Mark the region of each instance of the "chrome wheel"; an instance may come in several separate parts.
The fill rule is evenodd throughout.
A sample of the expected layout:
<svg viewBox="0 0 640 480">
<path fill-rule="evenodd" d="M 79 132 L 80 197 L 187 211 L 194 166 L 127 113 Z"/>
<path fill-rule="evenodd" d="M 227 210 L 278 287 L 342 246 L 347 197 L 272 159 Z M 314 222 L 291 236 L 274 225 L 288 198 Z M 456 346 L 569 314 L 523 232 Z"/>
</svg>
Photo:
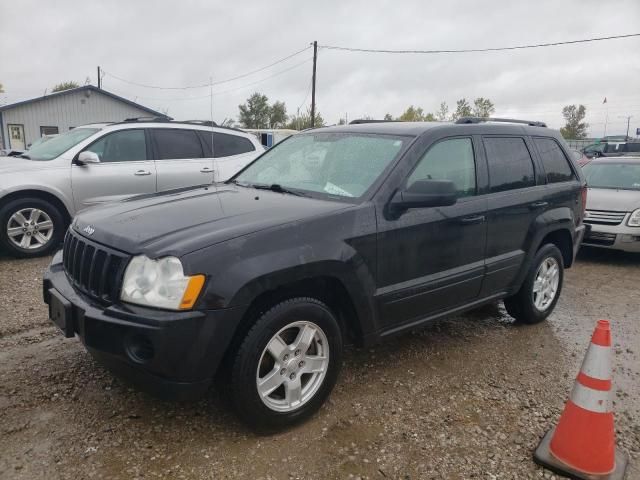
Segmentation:
<svg viewBox="0 0 640 480">
<path fill-rule="evenodd" d="M 35 208 L 24 208 L 16 212 L 10 217 L 6 227 L 7 237 L 11 243 L 20 248 L 26 250 L 32 250 L 40 248 L 46 245 L 52 238 L 54 231 L 54 225 L 50 216 L 42 210 Z"/>
<path fill-rule="evenodd" d="M 263 403 L 272 410 L 286 413 L 297 409 L 313 398 L 323 382 L 329 366 L 329 346 L 326 335 L 318 325 L 307 321 L 299 321 L 287 325 L 272 337 L 263 351 L 259 361 L 256 376 L 256 385 L 258 393 Z"/>
<path fill-rule="evenodd" d="M 552 257 L 547 257 L 541 264 L 537 271 L 533 285 L 533 303 L 537 310 L 542 311 L 546 310 L 551 304 L 555 298 L 558 291 L 560 272 L 560 267 L 556 259 Z"/>
</svg>

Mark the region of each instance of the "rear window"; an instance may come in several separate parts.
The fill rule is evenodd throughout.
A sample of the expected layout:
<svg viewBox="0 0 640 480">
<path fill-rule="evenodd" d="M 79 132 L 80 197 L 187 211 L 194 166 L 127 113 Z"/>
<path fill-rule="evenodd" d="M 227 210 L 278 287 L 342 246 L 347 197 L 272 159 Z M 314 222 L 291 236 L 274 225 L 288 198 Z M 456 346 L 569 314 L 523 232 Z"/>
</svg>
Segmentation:
<svg viewBox="0 0 640 480">
<path fill-rule="evenodd" d="M 490 188 L 491 192 L 497 192 L 529 187 L 535 185 L 535 180 L 533 162 L 529 151 L 523 138 L 517 137 L 485 137 L 483 140 L 488 162 L 490 181 Z"/>
<path fill-rule="evenodd" d="M 533 138 L 539 153 L 546 175 L 547 183 L 555 183 L 573 180 L 575 177 L 567 159 L 560 147 L 555 140 L 547 138 Z"/>
<path fill-rule="evenodd" d="M 195 131 L 183 129 L 154 129 L 153 132 L 155 144 L 157 151 L 157 158 L 161 160 L 164 159 L 178 159 L 203 158 L 203 153 L 202 146 Z"/>
<path fill-rule="evenodd" d="M 205 147 L 205 152 L 207 157 L 211 157 L 211 145 L 213 140 L 214 157 L 216 158 L 242 154 L 255 151 L 255 148 L 252 142 L 246 138 L 238 135 L 226 134 L 215 132 L 214 133 L 203 131 L 197 131 Z"/>
</svg>

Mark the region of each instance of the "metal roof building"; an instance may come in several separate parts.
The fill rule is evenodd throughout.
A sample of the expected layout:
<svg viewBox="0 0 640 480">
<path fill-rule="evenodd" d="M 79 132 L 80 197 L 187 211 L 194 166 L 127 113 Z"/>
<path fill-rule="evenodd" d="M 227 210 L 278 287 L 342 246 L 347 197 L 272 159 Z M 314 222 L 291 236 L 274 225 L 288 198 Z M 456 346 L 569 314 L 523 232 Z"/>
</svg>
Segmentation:
<svg viewBox="0 0 640 480">
<path fill-rule="evenodd" d="M 89 123 L 119 121 L 127 118 L 144 116 L 165 117 L 166 115 L 94 86 L 87 85 L 0 107 L 0 140 L 3 148 L 22 150 L 44 134 L 63 133 L 77 126 Z"/>
</svg>

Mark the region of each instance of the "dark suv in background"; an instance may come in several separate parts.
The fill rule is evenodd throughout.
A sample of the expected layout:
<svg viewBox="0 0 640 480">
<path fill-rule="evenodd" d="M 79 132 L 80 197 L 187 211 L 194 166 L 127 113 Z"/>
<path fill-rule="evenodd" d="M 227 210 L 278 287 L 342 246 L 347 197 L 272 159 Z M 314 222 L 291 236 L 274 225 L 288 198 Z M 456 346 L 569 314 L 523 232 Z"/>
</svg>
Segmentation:
<svg viewBox="0 0 640 480">
<path fill-rule="evenodd" d="M 320 407 L 336 383 L 344 343 L 368 345 L 442 317 L 503 299 L 508 312 L 522 323 L 539 323 L 551 313 L 561 292 L 564 268 L 571 266 L 584 233 L 585 182 L 560 135 L 541 123 L 464 118 L 455 123 L 421 123 L 371 122 L 310 130 L 293 136 L 268 151 L 226 183 L 143 196 L 79 213 L 67 232 L 63 250 L 55 256 L 44 278 L 44 294 L 52 319 L 69 338 L 78 335 L 93 355 L 122 375 L 158 393 L 184 396 L 206 391 L 217 371 L 226 377 L 232 402 L 243 420 L 257 427 L 278 428 L 306 418 Z"/>
</svg>

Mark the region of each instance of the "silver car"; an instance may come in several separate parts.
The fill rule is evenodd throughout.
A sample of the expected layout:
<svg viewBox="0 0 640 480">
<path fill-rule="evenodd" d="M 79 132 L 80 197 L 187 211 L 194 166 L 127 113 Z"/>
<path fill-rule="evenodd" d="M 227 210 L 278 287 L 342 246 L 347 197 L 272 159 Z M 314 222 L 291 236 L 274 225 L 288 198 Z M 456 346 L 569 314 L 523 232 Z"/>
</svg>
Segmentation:
<svg viewBox="0 0 640 480">
<path fill-rule="evenodd" d="M 583 245 L 613 249 L 631 252 L 640 252 L 640 157 L 623 157 L 609 158 L 605 157 L 600 159 L 594 160 L 583 167 L 583 171 L 586 177 L 588 186 L 587 203 L 584 222 L 591 225 L 591 230 L 584 238 Z"/>
<path fill-rule="evenodd" d="M 264 149 L 253 135 L 235 129 L 205 126 L 200 122 L 182 122 L 127 121 L 119 123 L 91 124 L 76 128 L 35 146 L 18 157 L 0 157 L 0 248 L 15 256 L 29 257 L 51 252 L 62 240 L 68 224 L 77 211 L 102 203 L 124 199 L 131 196 L 205 184 L 226 180 L 256 158 Z"/>
</svg>

